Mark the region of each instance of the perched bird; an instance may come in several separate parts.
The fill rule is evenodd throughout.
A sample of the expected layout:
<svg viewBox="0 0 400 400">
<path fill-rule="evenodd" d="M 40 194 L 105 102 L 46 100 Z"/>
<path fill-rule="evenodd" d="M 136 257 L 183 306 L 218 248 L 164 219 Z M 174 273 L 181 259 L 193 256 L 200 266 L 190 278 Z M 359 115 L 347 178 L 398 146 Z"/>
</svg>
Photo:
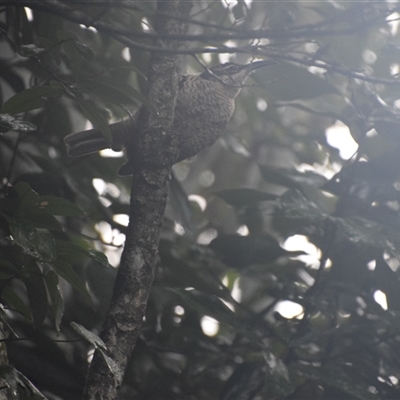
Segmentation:
<svg viewBox="0 0 400 400">
<path fill-rule="evenodd" d="M 273 61 L 265 60 L 242 65 L 231 63 L 220 64 L 212 67 L 199 75 L 184 75 L 180 76 L 172 129 L 178 137 L 179 150 L 176 162 L 192 157 L 203 149 L 212 145 L 223 133 L 234 111 L 234 100 L 239 93 L 247 77 L 258 68 L 273 64 Z M 96 129 L 89 130 L 70 134 L 64 138 L 67 148 L 67 154 L 72 157 L 86 155 L 110 147 L 100 130 Z M 137 134 L 137 122 L 135 117 L 110 125 L 112 136 L 111 149 L 119 151 L 124 147 L 128 148 L 135 145 Z M 130 175 L 132 166 L 128 162 L 119 171 L 119 175 Z"/>
</svg>

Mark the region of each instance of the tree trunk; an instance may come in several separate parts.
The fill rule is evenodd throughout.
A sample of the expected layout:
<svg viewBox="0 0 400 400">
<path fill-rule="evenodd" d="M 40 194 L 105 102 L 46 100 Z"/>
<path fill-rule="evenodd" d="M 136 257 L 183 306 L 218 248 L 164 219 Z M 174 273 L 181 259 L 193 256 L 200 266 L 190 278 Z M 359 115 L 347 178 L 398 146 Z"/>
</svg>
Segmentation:
<svg viewBox="0 0 400 400">
<path fill-rule="evenodd" d="M 173 132 L 169 129 L 172 122 L 181 63 L 180 57 L 172 54 L 152 54 L 148 76 L 148 91 L 147 96 L 158 111 L 156 115 L 143 106 L 139 118 L 140 139 L 137 148 L 132 150 L 135 168 L 133 173 L 130 212 L 130 222 L 128 227 L 125 246 L 115 284 L 112 300 L 100 335 L 107 347 L 107 354 L 116 365 L 110 369 L 101 353 L 97 349 L 90 366 L 83 399 L 115 399 L 129 359 L 135 345 L 145 313 L 147 301 L 152 284 L 160 232 L 167 198 L 167 186 L 171 168 L 177 153 L 177 147 Z M 182 0 L 158 0 L 157 9 L 164 15 L 174 15 L 183 18 L 188 18 L 192 5 L 190 1 Z M 180 34 L 185 32 L 185 23 L 159 16 L 156 22 L 157 34 Z M 155 45 L 175 49 L 181 46 L 179 42 L 163 42 L 159 39 Z"/>
</svg>

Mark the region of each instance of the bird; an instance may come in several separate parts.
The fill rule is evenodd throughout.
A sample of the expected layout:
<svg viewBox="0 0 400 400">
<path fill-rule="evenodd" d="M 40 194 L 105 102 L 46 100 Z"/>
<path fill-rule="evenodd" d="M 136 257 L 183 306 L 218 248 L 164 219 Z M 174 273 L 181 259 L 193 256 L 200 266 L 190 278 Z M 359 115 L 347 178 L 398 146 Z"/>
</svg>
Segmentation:
<svg viewBox="0 0 400 400">
<path fill-rule="evenodd" d="M 172 128 L 178 140 L 179 148 L 176 159 L 174 163 L 193 157 L 202 150 L 212 145 L 224 132 L 228 122 L 232 116 L 235 108 L 234 102 L 244 83 L 251 73 L 262 67 L 275 64 L 272 60 L 259 60 L 247 64 L 225 63 L 216 65 L 207 69 L 203 73 L 196 75 L 180 75 L 178 83 L 178 90 Z M 111 148 L 116 151 L 120 151 L 125 147 L 130 155 L 129 146 L 135 146 L 137 137 L 137 118 L 133 117 L 111 124 L 112 143 L 110 144 L 99 129 L 93 129 L 69 134 L 64 139 L 67 149 L 68 156 L 75 157 L 87 155 L 107 148 Z M 119 175 L 132 175 L 132 165 L 129 161 L 119 169 Z"/>
</svg>

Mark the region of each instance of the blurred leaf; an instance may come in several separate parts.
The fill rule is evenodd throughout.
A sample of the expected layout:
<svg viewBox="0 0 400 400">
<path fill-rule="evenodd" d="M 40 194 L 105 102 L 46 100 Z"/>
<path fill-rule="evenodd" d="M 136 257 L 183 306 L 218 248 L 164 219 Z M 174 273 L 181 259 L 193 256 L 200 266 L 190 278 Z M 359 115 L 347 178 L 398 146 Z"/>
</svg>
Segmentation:
<svg viewBox="0 0 400 400">
<path fill-rule="evenodd" d="M 52 237 L 40 233 L 28 223 L 21 221 L 14 220 L 10 222 L 10 228 L 14 242 L 20 246 L 26 254 L 30 255 L 42 261 L 49 261 L 55 259 L 55 243 Z"/>
<path fill-rule="evenodd" d="M 59 87 L 51 86 L 37 86 L 32 88 L 25 90 L 15 95 L 5 102 L 2 107 L 1 112 L 7 114 L 16 114 L 32 110 L 43 107 L 46 105 L 49 98 L 58 98 L 62 96 L 62 91 Z"/>
<path fill-rule="evenodd" d="M 213 295 L 203 293 L 196 290 L 189 290 L 173 289 L 171 288 L 168 290 L 174 293 L 183 300 L 185 306 L 195 310 L 199 313 L 205 316 L 210 316 L 218 321 L 226 324 L 249 339 L 254 346 L 261 346 L 259 339 L 251 328 L 242 324 L 236 317 L 234 312 L 217 297 Z"/>
<path fill-rule="evenodd" d="M 264 363 L 259 361 L 257 362 L 244 362 L 238 366 L 223 387 L 219 400 L 252 400 L 260 390 L 264 383 L 265 370 L 264 372 L 263 369 Z"/>
<path fill-rule="evenodd" d="M 297 366 L 297 369 L 305 376 L 311 379 L 319 379 L 340 390 L 343 394 L 354 396 L 355 399 L 364 400 L 379 400 L 383 398 L 375 393 L 371 393 L 370 388 L 371 382 L 363 382 L 362 378 L 359 375 L 361 371 L 356 371 L 350 366 L 334 364 L 331 363 L 324 366 L 316 367 L 307 365 Z"/>
<path fill-rule="evenodd" d="M 8 386 L 2 387 L 2 395 L 8 396 L 3 398 L 6 398 L 12 400 L 48 400 L 33 384 L 28 378 L 11 366 L 7 365 L 0 365 L 0 375 L 2 382 L 6 382 Z"/>
<path fill-rule="evenodd" d="M 327 179 L 322 175 L 313 171 L 308 171 L 300 172 L 295 169 L 281 168 L 272 168 L 268 166 L 259 166 L 263 177 L 267 182 L 278 184 L 290 188 L 294 188 L 301 189 L 301 185 L 307 184 L 311 186 L 320 187 L 327 182 Z"/>
<path fill-rule="evenodd" d="M 385 293 L 389 309 L 400 310 L 400 281 L 397 275 L 384 260 L 381 256 L 376 261 L 376 266 L 374 270 L 374 275 L 377 282 L 377 286 L 381 291 Z"/>
<path fill-rule="evenodd" d="M 276 200 L 279 196 L 273 194 L 262 192 L 257 190 L 251 189 L 241 188 L 243 189 L 229 189 L 213 193 L 214 195 L 219 197 L 226 201 L 229 204 L 235 207 L 240 207 L 250 205 L 262 201 L 272 201 Z"/>
<path fill-rule="evenodd" d="M 191 232 L 193 229 L 192 212 L 192 207 L 189 200 L 187 195 L 182 186 L 175 176 L 175 175 L 172 171 L 169 187 L 169 200 L 172 208 L 177 219 L 182 225 L 187 232 Z"/>
<path fill-rule="evenodd" d="M 289 63 L 279 62 L 278 64 L 269 66 L 261 71 L 254 74 L 253 76 L 259 85 L 262 85 L 269 99 L 287 101 L 299 99 L 308 99 L 330 93 L 337 92 L 336 88 L 318 75 L 310 73 L 307 69 Z"/>
<path fill-rule="evenodd" d="M 30 213 L 26 212 L 19 215 L 19 219 L 23 220 L 25 222 L 29 223 L 32 227 L 36 228 L 53 230 L 54 231 L 63 232 L 63 228 L 54 216 L 49 214 L 41 213 Z"/>
<path fill-rule="evenodd" d="M 71 242 L 60 240 L 56 240 L 56 249 L 58 257 L 61 257 L 71 263 L 81 263 L 88 259 L 88 258 L 99 262 L 105 266 L 109 266 L 107 258 L 105 254 L 95 250 L 87 250 L 83 247 Z"/>
<path fill-rule="evenodd" d="M 32 262 L 27 272 L 23 274 L 23 280 L 27 289 L 28 297 L 32 315 L 35 327 L 38 328 L 42 325 L 45 318 L 47 314 L 47 308 L 48 304 L 46 287 L 44 283 L 44 278 L 42 273 L 40 269 Z"/>
<path fill-rule="evenodd" d="M 84 214 L 76 205 L 65 199 L 59 197 L 47 196 L 39 196 L 39 202 L 37 205 L 38 209 L 44 212 L 48 213 L 52 215 L 63 216 L 67 216 L 74 217 L 83 216 Z"/>
<path fill-rule="evenodd" d="M 93 80 L 87 80 L 80 82 L 80 86 L 84 91 L 88 91 L 98 96 L 103 100 L 107 102 L 112 102 L 115 104 L 131 104 L 138 101 L 146 105 L 151 111 L 157 113 L 154 107 L 146 97 L 128 84 L 122 85 L 115 79 L 103 76 Z"/>
<path fill-rule="evenodd" d="M 46 285 L 51 301 L 52 311 L 54 316 L 55 324 L 55 328 L 58 334 L 60 333 L 60 326 L 64 312 L 64 303 L 59 286 L 59 280 L 58 275 L 53 271 L 51 270 L 44 276 Z"/>
<path fill-rule="evenodd" d="M 66 262 L 58 259 L 52 263 L 51 266 L 57 274 L 67 281 L 74 288 L 80 292 L 87 299 L 89 303 L 93 303 L 89 292 L 85 284 L 71 266 Z"/>
<path fill-rule="evenodd" d="M 12 309 L 22 314 L 26 319 L 30 321 L 32 317 L 29 309 L 24 302 L 15 292 L 9 285 L 10 284 L 7 284 L 2 287 L 1 293 L 1 297 L 11 308 Z"/>
<path fill-rule="evenodd" d="M 82 99 L 77 99 L 79 106 L 86 117 L 92 124 L 96 128 L 100 130 L 103 134 L 105 139 L 110 143 L 112 138 L 111 131 L 109 127 L 108 121 L 105 117 L 92 102 Z"/>
</svg>

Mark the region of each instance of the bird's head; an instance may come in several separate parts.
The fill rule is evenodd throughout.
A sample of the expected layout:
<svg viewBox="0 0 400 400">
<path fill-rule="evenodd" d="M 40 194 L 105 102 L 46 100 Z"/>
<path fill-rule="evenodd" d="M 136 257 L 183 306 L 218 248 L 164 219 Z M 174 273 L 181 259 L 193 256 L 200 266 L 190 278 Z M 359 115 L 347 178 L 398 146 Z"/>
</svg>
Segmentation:
<svg viewBox="0 0 400 400">
<path fill-rule="evenodd" d="M 273 61 L 267 60 L 257 61 L 243 65 L 239 64 L 231 63 L 218 64 L 210 68 L 201 75 L 202 78 L 212 80 L 219 81 L 223 83 L 232 88 L 232 93 L 234 98 L 238 94 L 242 86 L 249 75 L 254 71 L 259 68 L 270 65 L 275 64 Z"/>
</svg>

